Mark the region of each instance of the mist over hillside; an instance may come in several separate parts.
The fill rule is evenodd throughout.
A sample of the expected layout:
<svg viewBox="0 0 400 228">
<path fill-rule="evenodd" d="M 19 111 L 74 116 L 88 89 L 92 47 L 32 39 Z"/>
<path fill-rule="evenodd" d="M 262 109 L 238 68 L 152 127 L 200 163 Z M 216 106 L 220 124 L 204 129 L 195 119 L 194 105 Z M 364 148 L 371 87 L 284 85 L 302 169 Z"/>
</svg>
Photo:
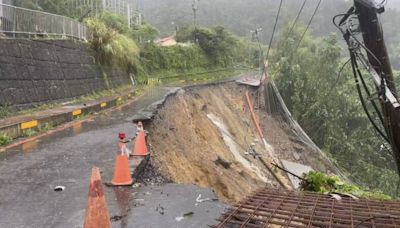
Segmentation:
<svg viewBox="0 0 400 228">
<path fill-rule="evenodd" d="M 249 31 L 259 27 L 263 28 L 265 34 L 269 34 L 272 29 L 279 3 L 279 1 L 275 0 L 200 0 L 198 4 L 198 24 L 205 26 L 211 26 L 222 25 L 237 34 L 243 36 L 249 36 Z M 173 33 L 176 26 L 188 25 L 193 23 L 192 0 L 159 0 L 145 1 L 143 0 L 138 3 L 139 8 L 144 14 L 146 20 L 158 28 L 164 35 Z M 346 0 L 332 0 L 328 1 L 322 1 L 320 8 L 316 15 L 311 27 L 314 35 L 325 35 L 332 32 L 336 32 L 336 28 L 332 25 L 332 19 L 336 14 L 343 13 L 350 7 L 352 1 Z M 303 1 L 295 0 L 284 0 L 283 7 L 280 18 L 279 25 L 292 21 L 296 16 Z M 308 22 L 319 0 L 308 0 L 305 7 L 304 12 L 300 15 L 300 20 L 304 23 Z M 393 9 L 400 9 L 400 0 L 388 0 L 386 7 L 390 11 Z M 383 20 L 391 20 L 386 18 L 384 13 Z"/>
<path fill-rule="evenodd" d="M 387 5 L 388 9 L 389 8 L 400 10 L 400 0 L 388 0 Z"/>
<path fill-rule="evenodd" d="M 250 31 L 262 27 L 261 42 L 267 44 L 271 36 L 280 0 L 199 0 L 198 7 L 197 20 L 199 25 L 208 27 L 221 25 L 239 36 L 250 37 Z M 193 24 L 192 0 L 143 0 L 138 3 L 139 8 L 144 14 L 145 20 L 158 28 L 161 32 L 162 36 L 172 35 L 176 28 Z M 400 19 L 400 0 L 388 0 L 386 6 L 387 10 L 381 17 L 382 19 L 386 42 L 392 59 L 392 64 L 396 69 L 400 69 L 400 28 L 397 24 Z M 332 19 L 336 14 L 345 13 L 350 7 L 353 1 L 347 0 L 324 0 L 310 26 L 310 33 L 315 36 L 324 36 L 333 33 L 339 34 L 339 32 L 332 23 Z M 300 0 L 284 0 L 280 17 L 278 22 L 277 31 L 278 35 L 285 23 L 292 23 L 298 13 L 302 3 Z M 308 0 L 300 17 L 300 21 L 303 25 L 307 24 L 319 0 Z"/>
<path fill-rule="evenodd" d="M 264 29 L 264 34 L 270 34 L 272 30 L 277 10 L 279 5 L 279 1 L 273 0 L 201 0 L 198 4 L 198 24 L 205 26 L 211 26 L 222 25 L 237 34 L 243 36 L 249 36 L 250 30 L 260 27 Z M 192 0 L 154 0 L 150 1 L 141 1 L 139 5 L 144 14 L 146 20 L 157 27 L 164 34 L 169 34 L 173 32 L 176 26 L 180 26 L 194 23 L 193 22 Z M 336 0 L 334 1 L 323 1 L 312 25 L 313 30 L 315 34 L 320 35 L 329 33 L 335 30 L 331 22 L 333 16 L 347 10 L 351 5 L 344 0 Z M 284 1 L 279 23 L 279 27 L 295 18 L 303 1 L 295 0 Z M 300 19 L 303 23 L 307 23 L 311 16 L 319 0 L 308 0 Z M 268 40 L 268 36 L 265 35 L 263 40 Z"/>
</svg>

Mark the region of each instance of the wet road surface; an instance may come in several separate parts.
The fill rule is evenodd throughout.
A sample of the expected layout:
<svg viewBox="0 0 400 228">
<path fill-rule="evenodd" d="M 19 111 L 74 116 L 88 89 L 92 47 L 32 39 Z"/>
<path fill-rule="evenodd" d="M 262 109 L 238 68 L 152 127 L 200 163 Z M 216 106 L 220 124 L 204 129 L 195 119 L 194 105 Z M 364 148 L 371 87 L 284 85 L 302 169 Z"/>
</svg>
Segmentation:
<svg viewBox="0 0 400 228">
<path fill-rule="evenodd" d="M 0 227 L 4 228 L 29 227 L 69 227 L 82 227 L 84 219 L 90 175 L 92 166 L 98 166 L 102 171 L 102 182 L 110 182 L 113 170 L 115 155 L 118 151 L 117 138 L 119 132 L 126 132 L 128 136 L 133 136 L 136 127 L 128 119 L 142 109 L 163 98 L 170 88 L 157 88 L 149 92 L 128 106 L 112 112 L 100 114 L 92 121 L 76 124 L 72 127 L 58 132 L 35 141 L 29 142 L 0 154 Z M 206 197 L 214 197 L 212 191 L 192 186 L 188 186 L 169 184 L 168 185 L 133 188 L 104 188 L 110 215 L 114 218 L 113 227 L 205 227 L 213 223 L 226 206 L 218 201 L 204 202 L 195 206 L 195 201 L 198 194 L 202 194 Z M 61 192 L 55 192 L 54 187 L 59 185 L 65 186 L 65 190 Z M 191 211 L 195 214 L 179 219 L 175 218 Z"/>
</svg>

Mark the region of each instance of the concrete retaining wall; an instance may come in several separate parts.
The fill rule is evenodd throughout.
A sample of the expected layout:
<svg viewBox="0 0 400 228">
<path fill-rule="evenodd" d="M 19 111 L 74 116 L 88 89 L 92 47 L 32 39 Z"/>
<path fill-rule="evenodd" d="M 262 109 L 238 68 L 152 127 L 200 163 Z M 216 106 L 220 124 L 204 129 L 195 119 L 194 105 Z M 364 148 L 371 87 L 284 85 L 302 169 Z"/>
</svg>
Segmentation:
<svg viewBox="0 0 400 228">
<path fill-rule="evenodd" d="M 94 64 L 94 58 L 90 55 L 86 44 L 67 40 L 23 40 L 1 39 L 0 42 L 0 106 L 8 106 L 20 108 L 29 107 L 38 104 L 50 101 L 66 100 L 93 92 L 103 90 L 107 88 L 104 78 L 103 73 L 98 66 Z M 128 74 L 120 70 L 114 69 L 106 69 L 105 71 L 111 88 L 124 84 L 131 83 Z"/>
</svg>

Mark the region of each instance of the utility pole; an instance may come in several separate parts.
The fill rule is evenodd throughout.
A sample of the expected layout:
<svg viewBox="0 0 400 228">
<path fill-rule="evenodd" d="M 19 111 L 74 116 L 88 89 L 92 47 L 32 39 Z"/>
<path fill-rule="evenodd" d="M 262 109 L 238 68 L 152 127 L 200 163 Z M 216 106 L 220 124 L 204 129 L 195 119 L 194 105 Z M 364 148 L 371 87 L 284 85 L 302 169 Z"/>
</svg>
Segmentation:
<svg viewBox="0 0 400 228">
<path fill-rule="evenodd" d="M 259 47 L 258 56 L 258 64 L 260 75 L 264 70 L 264 57 L 262 52 L 261 41 L 261 36 L 262 28 L 258 28 L 255 30 L 250 32 L 253 34 L 252 36 L 253 38 L 255 34 L 255 37 Z"/>
<path fill-rule="evenodd" d="M 377 88 L 381 97 L 382 95 L 384 99 L 380 99 L 382 108 L 384 115 L 384 123 L 389 140 L 391 144 L 394 156 L 395 156 L 398 167 L 400 163 L 400 108 L 394 104 L 398 99 L 396 88 L 389 58 L 383 36 L 383 33 L 380 21 L 377 15 L 384 12 L 384 8 L 376 5 L 375 1 L 371 0 L 354 0 L 355 13 L 358 16 L 359 24 L 362 34 L 365 47 L 370 51 L 367 51 L 368 60 L 370 64 L 381 78 L 382 84 L 381 88 Z M 396 101 L 390 101 L 386 95 L 390 92 Z M 386 89 L 391 91 L 382 91 Z"/>
<path fill-rule="evenodd" d="M 127 21 L 128 19 L 127 23 L 128 21 L 128 27 L 131 28 L 131 8 L 129 3 L 127 3 L 126 7 L 127 5 Z"/>
<path fill-rule="evenodd" d="M 192 6 L 193 14 L 193 24 L 195 31 L 197 28 L 197 14 L 198 4 L 199 0 L 193 0 Z"/>
<path fill-rule="evenodd" d="M 196 43 L 198 42 L 197 37 L 197 16 L 198 2 L 201 0 L 193 0 L 192 6 L 193 14 L 193 18 L 194 34 L 194 42 Z"/>
</svg>

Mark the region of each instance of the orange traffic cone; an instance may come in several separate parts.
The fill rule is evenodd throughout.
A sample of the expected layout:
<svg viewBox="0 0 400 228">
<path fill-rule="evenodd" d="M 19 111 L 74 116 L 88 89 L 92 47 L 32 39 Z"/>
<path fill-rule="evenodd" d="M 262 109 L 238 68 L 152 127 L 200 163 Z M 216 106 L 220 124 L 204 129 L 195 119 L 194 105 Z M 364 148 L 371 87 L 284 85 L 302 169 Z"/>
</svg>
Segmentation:
<svg viewBox="0 0 400 228">
<path fill-rule="evenodd" d="M 133 147 L 133 156 L 147 156 L 148 154 L 148 152 L 145 139 L 145 135 L 144 131 L 139 131 L 138 135 L 135 140 Z"/>
<path fill-rule="evenodd" d="M 112 180 L 112 184 L 115 186 L 120 186 L 131 185 L 133 182 L 131 175 L 129 164 L 129 161 L 127 156 L 122 154 L 118 154 L 116 159 L 115 166 L 114 175 Z"/>
<path fill-rule="evenodd" d="M 101 178 L 99 169 L 96 167 L 92 167 L 92 174 L 90 182 L 88 197 L 89 197 L 86 210 L 85 217 L 84 228 L 99 228 L 97 227 L 111 228 L 111 224 L 108 211 L 104 194 L 102 186 Z"/>
</svg>

